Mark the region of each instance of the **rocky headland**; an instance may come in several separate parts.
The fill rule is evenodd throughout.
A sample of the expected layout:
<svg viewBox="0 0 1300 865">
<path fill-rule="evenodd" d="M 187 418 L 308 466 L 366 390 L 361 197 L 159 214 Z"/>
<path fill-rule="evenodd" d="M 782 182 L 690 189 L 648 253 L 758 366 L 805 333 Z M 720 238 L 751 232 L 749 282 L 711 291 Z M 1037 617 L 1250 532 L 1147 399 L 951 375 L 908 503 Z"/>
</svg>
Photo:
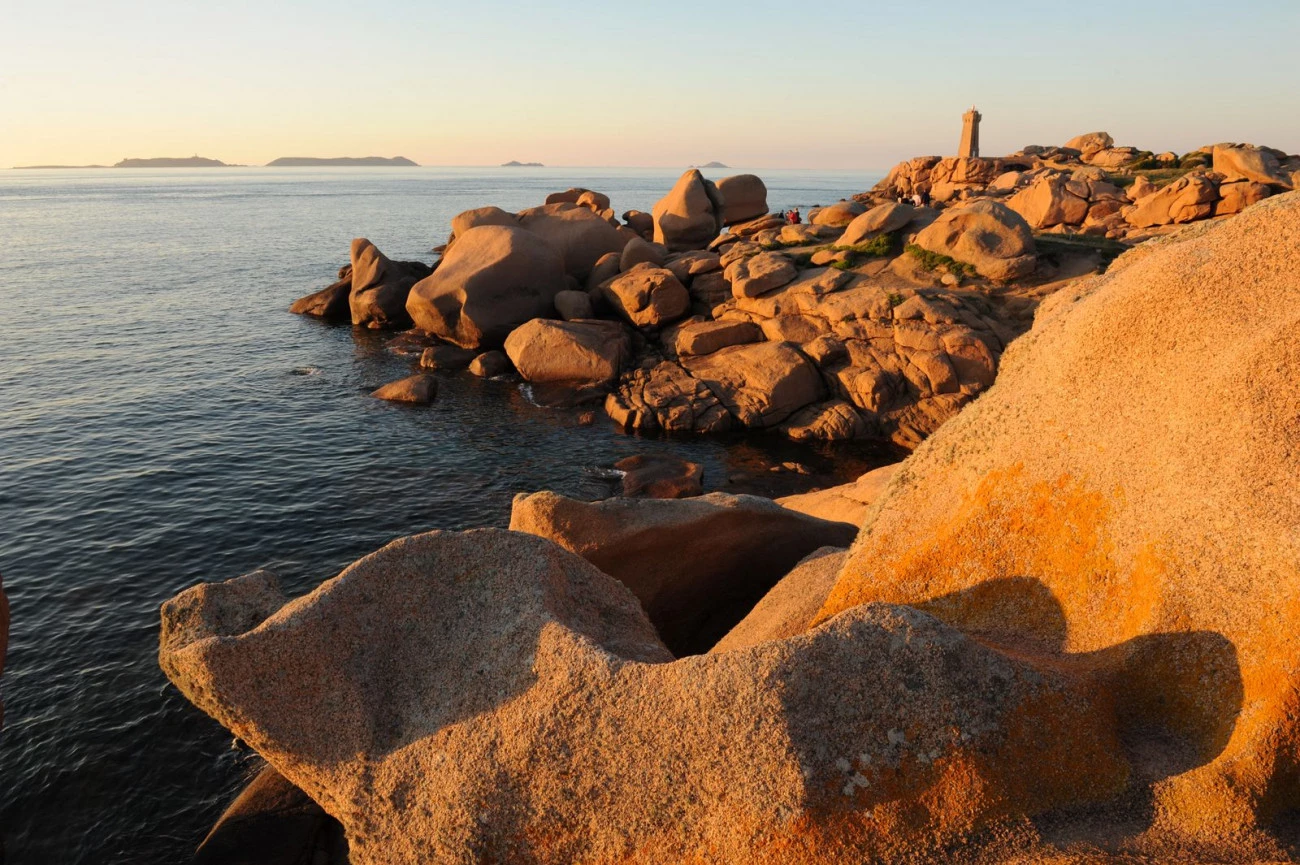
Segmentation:
<svg viewBox="0 0 1300 865">
<path fill-rule="evenodd" d="M 519 214 L 488 207 L 458 215 L 437 264 L 394 261 L 360 238 L 334 284 L 295 304 L 295 311 L 394 333 L 392 345 L 421 367 L 377 397 L 435 399 L 438 374 L 510 375 L 602 407 L 629 431 L 689 434 L 768 429 L 799 441 L 889 437 L 915 451 L 849 485 L 780 499 L 702 492 L 692 466 L 629 462 L 624 486 L 630 496 L 588 503 L 544 491 L 520 491 L 507 530 L 433 531 L 395 541 L 293 600 L 267 571 L 191 588 L 163 606 L 159 663 L 179 689 L 269 764 L 203 843 L 202 862 L 281 843 L 287 861 L 685 863 L 1294 861 L 1300 856 L 1296 624 L 1300 614 L 1300 390 L 1297 156 L 1226 144 L 1176 158 L 1117 147 L 1103 133 L 999 159 L 909 160 L 873 190 L 819 209 L 798 226 L 769 215 L 763 181 L 749 174 L 712 182 L 689 170 L 651 212 L 616 215 L 603 194 L 574 188 Z M 898 200 L 925 194 L 935 208 Z"/>
</svg>

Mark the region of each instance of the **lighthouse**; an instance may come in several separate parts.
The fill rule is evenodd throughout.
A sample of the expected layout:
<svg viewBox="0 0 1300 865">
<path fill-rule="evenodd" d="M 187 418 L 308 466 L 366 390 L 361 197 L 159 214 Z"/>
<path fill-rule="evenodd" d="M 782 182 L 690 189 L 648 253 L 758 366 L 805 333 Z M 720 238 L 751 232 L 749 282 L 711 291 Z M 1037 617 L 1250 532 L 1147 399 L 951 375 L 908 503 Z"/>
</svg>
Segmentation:
<svg viewBox="0 0 1300 865">
<path fill-rule="evenodd" d="M 979 156 L 979 124 L 983 116 L 973 107 L 963 115 L 963 127 L 959 149 L 958 156 L 964 158 L 973 158 Z"/>
</svg>

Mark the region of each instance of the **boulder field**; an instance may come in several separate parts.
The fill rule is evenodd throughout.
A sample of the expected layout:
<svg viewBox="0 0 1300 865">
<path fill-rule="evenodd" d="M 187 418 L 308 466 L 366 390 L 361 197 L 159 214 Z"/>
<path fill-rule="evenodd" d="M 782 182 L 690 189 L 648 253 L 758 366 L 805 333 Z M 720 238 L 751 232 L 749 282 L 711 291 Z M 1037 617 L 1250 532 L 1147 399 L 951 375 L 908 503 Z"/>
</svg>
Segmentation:
<svg viewBox="0 0 1300 865">
<path fill-rule="evenodd" d="M 921 194 L 943 204 L 995 199 L 1020 214 L 1034 231 L 1068 235 L 1081 234 L 1133 242 L 1171 231 L 1181 224 L 1233 214 L 1270 195 L 1300 188 L 1300 156 L 1249 144 L 1222 143 L 1203 147 L 1180 157 L 1172 153 L 1155 154 L 1132 147 L 1116 147 L 1110 134 L 1099 132 L 1078 136 L 1061 147 L 1030 146 L 1002 158 L 920 156 L 899 164 L 870 192 L 856 197 L 866 204 Z"/>
<path fill-rule="evenodd" d="M 425 346 L 421 368 L 498 376 L 513 371 L 524 381 L 573 388 L 573 400 L 604 399 L 606 414 L 629 432 L 709 433 L 768 428 L 805 443 L 886 436 L 910 448 L 991 383 L 1004 345 L 1028 325 L 1026 311 L 999 298 L 997 283 L 1019 278 L 1052 279 L 1054 263 L 1039 269 L 1032 235 L 1024 220 L 998 202 L 980 202 L 939 212 L 891 202 L 869 208 L 849 199 L 821 210 L 819 225 L 785 225 L 767 215 L 767 188 L 756 175 L 738 175 L 713 183 L 690 169 L 648 215 L 630 211 L 620 223 L 603 195 L 583 188 L 552 194 L 544 205 L 514 213 L 488 206 L 458 214 L 435 266 L 390 261 L 364 238 L 353 243 L 352 258 L 335 283 L 293 304 L 292 311 L 365 327 L 411 327 L 390 344 L 398 351 L 411 343 Z M 472 362 L 475 355 L 505 348 L 489 364 Z"/>
<path fill-rule="evenodd" d="M 1125 253 L 1106 271 L 1062 286 L 1040 305 L 1032 330 L 1007 348 L 998 380 L 901 462 L 820 496 L 774 502 L 743 496 L 579 502 L 544 491 L 516 499 L 510 531 L 431 532 L 395 541 L 295 601 L 284 598 L 267 572 L 192 588 L 163 605 L 160 664 L 174 683 L 341 824 L 357 865 L 421 861 L 569 863 L 1257 862 L 1295 860 L 1294 815 L 1300 807 L 1297 620 L 1300 616 L 1300 347 L 1300 194 L 1286 194 Z"/>
</svg>

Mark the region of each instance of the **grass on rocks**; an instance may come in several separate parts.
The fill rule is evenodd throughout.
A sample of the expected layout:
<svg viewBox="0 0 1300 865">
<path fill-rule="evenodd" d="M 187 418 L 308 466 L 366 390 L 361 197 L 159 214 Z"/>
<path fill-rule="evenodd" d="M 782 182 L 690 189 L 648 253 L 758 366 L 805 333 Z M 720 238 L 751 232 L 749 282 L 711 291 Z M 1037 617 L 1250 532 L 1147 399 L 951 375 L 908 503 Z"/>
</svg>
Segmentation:
<svg viewBox="0 0 1300 865">
<path fill-rule="evenodd" d="M 917 259 L 926 270 L 932 271 L 943 269 L 956 276 L 974 278 L 977 274 L 976 268 L 971 264 L 959 261 L 948 256 L 926 250 L 914 244 L 907 244 L 905 252 Z"/>
</svg>

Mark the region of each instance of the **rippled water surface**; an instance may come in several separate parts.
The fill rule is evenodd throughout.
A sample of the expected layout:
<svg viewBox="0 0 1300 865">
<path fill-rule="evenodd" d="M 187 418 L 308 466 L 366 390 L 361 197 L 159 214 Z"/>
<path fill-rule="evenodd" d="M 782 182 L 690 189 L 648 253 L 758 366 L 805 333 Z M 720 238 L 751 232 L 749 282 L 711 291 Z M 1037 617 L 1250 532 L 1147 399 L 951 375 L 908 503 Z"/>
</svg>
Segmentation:
<svg viewBox="0 0 1300 865">
<path fill-rule="evenodd" d="M 621 435 L 604 418 L 582 427 L 572 411 L 536 408 L 510 383 L 447 375 L 434 406 L 417 410 L 377 402 L 366 395 L 371 388 L 407 373 L 410 362 L 385 350 L 383 338 L 292 316 L 284 310 L 293 299 L 330 282 L 355 235 L 366 235 L 392 258 L 429 260 L 455 212 L 491 203 L 512 210 L 540 203 L 547 192 L 579 184 L 607 192 L 617 210 L 648 209 L 672 184 L 677 172 L 661 170 L 231 169 L 0 172 L 0 526 L 0 568 L 14 608 L 10 655 L 0 687 L 7 708 L 0 737 L 0 830 L 10 863 L 183 862 L 250 771 L 249 757 L 231 749 L 230 735 L 180 697 L 156 667 L 158 604 L 184 587 L 271 566 L 292 593 L 301 592 L 394 537 L 422 530 L 506 524 L 514 492 L 546 488 L 595 499 L 612 490 L 598 470 L 633 452 L 675 452 L 705 464 L 707 487 L 763 488 L 771 461 L 797 459 L 828 475 L 850 477 L 884 459 L 871 448 L 818 452 L 759 436 L 744 440 L 646 440 Z M 773 208 L 828 202 L 866 188 L 878 178 L 862 174 L 765 172 Z"/>
</svg>

